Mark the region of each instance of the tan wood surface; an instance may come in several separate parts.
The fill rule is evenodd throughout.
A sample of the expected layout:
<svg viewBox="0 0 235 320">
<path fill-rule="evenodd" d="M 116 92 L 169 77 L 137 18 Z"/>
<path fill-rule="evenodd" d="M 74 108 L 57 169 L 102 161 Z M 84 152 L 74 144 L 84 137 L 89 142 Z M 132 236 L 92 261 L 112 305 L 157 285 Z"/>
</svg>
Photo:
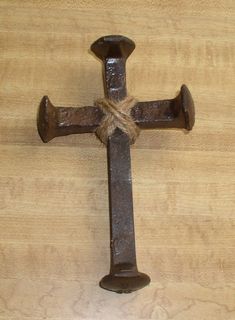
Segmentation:
<svg viewBox="0 0 235 320">
<path fill-rule="evenodd" d="M 235 315 L 235 0 L 191 1 L 187 0 L 157 1 L 88 1 L 62 0 L 58 1 L 0 0 L 0 303 L 0 319 L 19 320 L 119 319 L 198 320 L 235 320 Z M 47 144 L 41 143 L 36 128 L 36 114 L 40 98 L 47 93 L 55 105 L 86 105 L 103 96 L 101 65 L 89 52 L 89 45 L 99 37 L 108 34 L 123 34 L 136 41 L 136 49 L 127 62 L 128 91 L 142 101 L 174 97 L 181 84 L 186 83 L 192 92 L 196 107 L 196 126 L 190 134 L 175 130 L 143 132 L 132 149 L 132 163 L 137 251 L 139 269 L 152 277 L 151 286 L 126 296 L 101 290 L 98 285 L 99 279 L 109 271 L 109 237 L 106 150 L 92 134 L 58 138 Z"/>
</svg>

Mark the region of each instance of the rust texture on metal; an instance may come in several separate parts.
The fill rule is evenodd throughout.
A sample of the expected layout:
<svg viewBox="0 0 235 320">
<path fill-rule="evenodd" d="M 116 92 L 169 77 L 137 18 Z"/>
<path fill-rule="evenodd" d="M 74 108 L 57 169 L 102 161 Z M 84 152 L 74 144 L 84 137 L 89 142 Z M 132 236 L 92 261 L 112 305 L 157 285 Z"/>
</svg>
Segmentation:
<svg viewBox="0 0 235 320">
<path fill-rule="evenodd" d="M 128 293 L 140 289 L 149 284 L 150 280 L 149 276 L 138 271 L 136 258 L 134 224 L 131 169 L 130 146 L 128 135 L 117 128 L 109 138 L 107 147 L 109 194 L 110 228 L 110 272 L 99 282 L 102 288 L 120 293 Z M 95 132 L 104 117 L 103 113 L 97 106 L 71 107 L 54 107 L 47 96 L 43 96 L 40 104 L 38 116 L 38 131 L 43 142 L 47 142 L 55 137 L 73 134 Z M 193 127 L 195 118 L 194 105 L 190 92 L 183 84 L 177 97 L 173 99 L 143 102 L 139 102 L 131 109 L 131 115 L 136 124 L 142 129 L 179 128 L 189 130 Z M 126 75 L 125 68 L 127 59 L 136 46 L 133 41 L 123 36 L 114 35 L 100 38 L 91 45 L 91 50 L 103 63 L 103 76 L 105 97 L 115 102 L 123 100 L 127 96 L 126 83 Z"/>
</svg>

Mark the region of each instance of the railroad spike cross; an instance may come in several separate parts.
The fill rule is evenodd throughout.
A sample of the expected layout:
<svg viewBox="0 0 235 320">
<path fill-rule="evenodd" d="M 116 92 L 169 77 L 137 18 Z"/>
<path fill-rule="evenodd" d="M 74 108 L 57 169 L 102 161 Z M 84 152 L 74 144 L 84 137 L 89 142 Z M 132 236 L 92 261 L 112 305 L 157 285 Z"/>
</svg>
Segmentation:
<svg viewBox="0 0 235 320">
<path fill-rule="evenodd" d="M 99 282 L 102 288 L 120 293 L 128 293 L 142 288 L 150 283 L 149 276 L 138 271 L 136 259 L 133 211 L 132 183 L 131 176 L 130 143 L 128 135 L 117 127 L 108 139 L 107 148 L 110 222 L 110 251 L 111 255 L 110 272 Z M 105 115 L 101 108 L 96 106 L 74 107 L 54 107 L 47 96 L 44 96 L 40 103 L 37 122 L 39 134 L 44 143 L 56 137 L 72 134 L 95 132 Z M 190 131 L 194 124 L 194 104 L 190 93 L 187 87 L 183 85 L 177 97 L 173 99 L 143 102 L 137 102 L 130 112 L 131 117 L 140 129 L 183 128 Z M 100 38 L 91 45 L 91 50 L 103 63 L 103 74 L 105 98 L 117 103 L 127 97 L 125 67 L 127 58 L 135 48 L 134 42 L 123 36 L 113 35 Z"/>
</svg>

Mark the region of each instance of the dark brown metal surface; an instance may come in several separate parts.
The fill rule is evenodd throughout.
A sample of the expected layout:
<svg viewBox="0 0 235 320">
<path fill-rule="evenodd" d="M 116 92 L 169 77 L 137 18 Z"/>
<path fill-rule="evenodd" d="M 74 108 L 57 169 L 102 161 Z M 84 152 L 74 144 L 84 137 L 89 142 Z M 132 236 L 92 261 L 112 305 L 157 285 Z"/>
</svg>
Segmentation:
<svg viewBox="0 0 235 320">
<path fill-rule="evenodd" d="M 125 292 L 125 293 L 140 289 L 145 286 L 150 282 L 150 278 L 145 274 L 138 271 L 136 260 L 134 226 L 131 169 L 129 137 L 119 129 L 116 129 L 113 134 L 109 139 L 107 147 L 109 185 L 110 221 L 110 236 L 111 258 L 110 273 L 101 280 L 100 284 L 102 288 L 120 293 Z M 101 122 L 104 115 L 100 109 L 94 106 L 89 106 L 78 108 L 54 107 L 51 103 L 48 97 L 43 97 L 39 107 L 38 120 L 38 130 L 41 137 L 44 142 L 48 142 L 55 137 L 72 134 L 94 132 Z M 183 85 L 177 97 L 173 99 L 157 101 L 139 102 L 132 108 L 131 113 L 132 118 L 141 129 L 168 128 L 183 128 L 191 131 L 194 124 L 194 104 L 190 93 L 187 87 Z M 104 92 L 106 97 L 114 101 L 119 101 L 125 98 L 127 93 L 126 86 L 126 75 L 125 70 L 126 60 L 135 47 L 134 42 L 127 38 L 122 36 L 107 36 L 99 39 L 91 45 L 91 49 L 103 63 Z"/>
<path fill-rule="evenodd" d="M 129 137 L 119 129 L 116 129 L 111 137 L 109 137 L 107 148 L 108 164 L 110 217 L 110 234 L 111 260 L 110 273 L 101 280 L 100 285 L 102 288 L 120 293 L 132 292 L 145 286 L 150 282 L 150 278 L 145 274 L 138 272 L 136 260 L 133 208 L 130 148 Z M 133 42 L 126 38 L 118 36 L 100 38 L 91 46 L 91 50 L 102 59 L 104 67 L 104 78 L 105 96 L 111 100 L 118 102 L 126 97 L 126 75 L 125 68 L 126 60 L 135 47 Z"/>
<path fill-rule="evenodd" d="M 102 111 L 97 107 L 92 106 L 80 107 L 54 107 L 47 96 L 44 96 L 40 104 L 38 118 L 38 130 L 41 137 L 44 142 L 47 142 L 56 137 L 72 134 L 89 133 L 94 132 L 101 122 L 104 115 Z M 194 124 L 194 104 L 190 93 L 186 85 L 183 85 L 177 97 L 173 99 L 165 100 L 142 102 L 138 102 L 132 109 L 131 114 L 133 119 L 141 129 L 177 128 L 184 128 L 188 130 L 191 130 Z"/>
</svg>

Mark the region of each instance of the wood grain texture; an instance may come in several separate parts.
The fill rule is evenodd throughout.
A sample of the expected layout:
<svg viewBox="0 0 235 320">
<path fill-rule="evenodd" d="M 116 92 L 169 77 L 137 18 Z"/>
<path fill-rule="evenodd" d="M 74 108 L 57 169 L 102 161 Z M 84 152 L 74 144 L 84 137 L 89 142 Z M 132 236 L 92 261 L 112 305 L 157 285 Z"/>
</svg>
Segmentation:
<svg viewBox="0 0 235 320">
<path fill-rule="evenodd" d="M 188 1 L 184 0 L 109 1 L 41 0 L 0 0 L 0 7 L 0 252 L 0 320 L 130 319 L 185 320 L 235 320 L 235 48 L 235 2 L 231 0 Z M 89 45 L 99 37 L 108 34 L 123 34 L 136 41 L 136 49 L 127 62 L 127 79 L 129 92 L 142 101 L 174 97 L 182 83 L 186 83 L 192 92 L 196 107 L 196 126 L 190 134 L 173 130 L 143 131 L 132 149 L 132 159 L 137 255 L 140 270 L 148 273 L 152 279 L 151 286 L 130 295 L 119 295 L 99 289 L 98 281 L 109 269 L 109 233 L 106 155 L 105 149 L 92 134 L 62 137 L 45 144 L 40 141 L 36 128 L 36 115 L 40 98 L 47 93 L 55 105 L 86 105 L 103 96 L 101 65 L 89 52 Z"/>
</svg>

